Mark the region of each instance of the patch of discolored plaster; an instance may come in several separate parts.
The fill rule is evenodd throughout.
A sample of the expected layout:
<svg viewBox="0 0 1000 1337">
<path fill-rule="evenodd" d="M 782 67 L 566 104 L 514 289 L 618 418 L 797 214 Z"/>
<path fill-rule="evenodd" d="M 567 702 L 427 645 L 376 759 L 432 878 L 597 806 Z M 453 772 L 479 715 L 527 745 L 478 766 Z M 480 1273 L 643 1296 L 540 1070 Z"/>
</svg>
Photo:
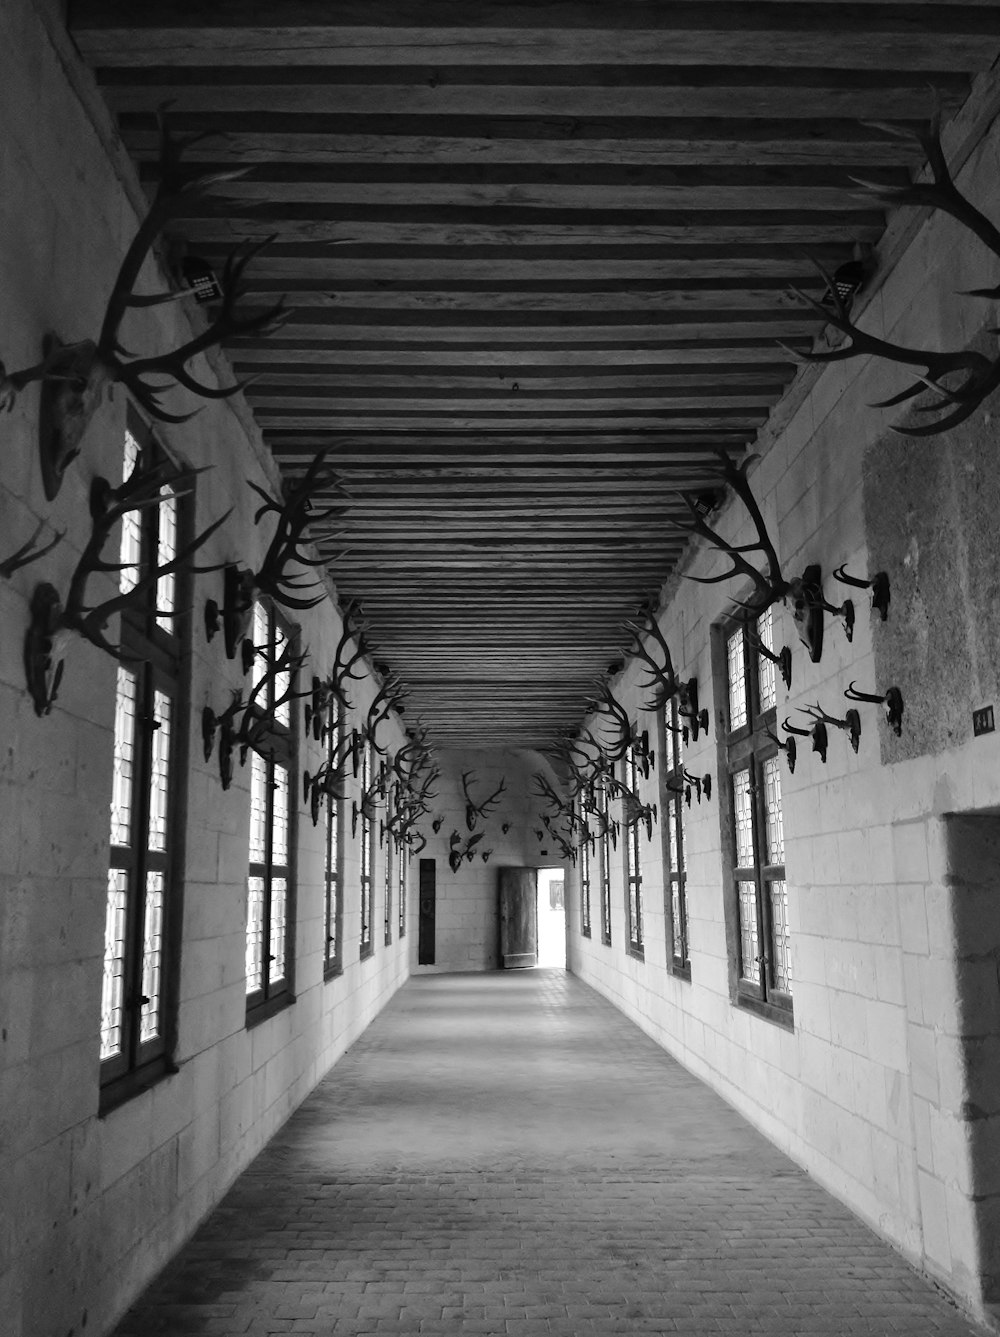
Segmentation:
<svg viewBox="0 0 1000 1337">
<path fill-rule="evenodd" d="M 972 711 L 981 705 L 996 704 L 1000 687 L 1000 476 L 997 431 L 1000 395 L 995 395 L 970 421 L 949 432 L 928 439 L 909 438 L 890 431 L 868 450 L 863 467 L 864 499 L 871 572 L 886 570 L 890 578 L 891 600 L 888 622 L 875 624 L 874 637 L 877 691 L 896 684 L 902 692 L 905 713 L 902 736 L 898 739 L 880 722 L 882 764 L 938 753 L 963 743 L 972 735 Z"/>
</svg>

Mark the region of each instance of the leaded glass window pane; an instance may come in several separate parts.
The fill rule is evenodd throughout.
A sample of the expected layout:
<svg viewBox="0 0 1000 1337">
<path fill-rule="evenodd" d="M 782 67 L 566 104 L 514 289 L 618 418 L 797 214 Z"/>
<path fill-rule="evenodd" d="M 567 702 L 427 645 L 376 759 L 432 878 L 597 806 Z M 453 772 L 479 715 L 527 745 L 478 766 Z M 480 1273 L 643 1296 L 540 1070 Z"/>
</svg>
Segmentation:
<svg viewBox="0 0 1000 1337">
<path fill-rule="evenodd" d="M 741 974 L 743 978 L 755 984 L 759 983 L 760 975 L 760 964 L 757 958 L 760 954 L 757 921 L 756 888 L 755 883 L 751 881 L 739 881 L 737 885 L 738 891 L 739 918 L 741 953 Z"/>
<path fill-rule="evenodd" d="M 267 821 L 267 766 L 265 761 L 257 752 L 251 752 L 251 776 L 250 793 L 251 801 L 250 824 L 250 852 L 249 856 L 251 864 L 263 864 L 266 859 Z"/>
<path fill-rule="evenodd" d="M 124 870 L 111 868 L 108 875 L 102 994 L 100 1059 L 104 1060 L 121 1053 L 123 1038 L 123 1006 L 128 875 Z"/>
<path fill-rule="evenodd" d="M 687 958 L 683 936 L 683 928 L 680 884 L 678 878 L 673 878 L 671 882 L 672 926 L 672 948 L 673 956 L 679 961 L 683 961 Z"/>
<path fill-rule="evenodd" d="M 131 509 L 123 515 L 120 554 L 119 590 L 123 594 L 130 592 L 137 584 L 140 571 L 143 511 Z M 123 471 L 123 482 L 129 478 L 139 458 L 139 446 L 137 440 L 130 432 L 126 432 Z"/>
<path fill-rule="evenodd" d="M 775 988 L 786 993 L 791 993 L 792 972 L 790 935 L 788 923 L 788 897 L 786 881 L 783 879 L 770 882 L 768 886 L 771 900 L 773 951 L 772 974 Z"/>
<path fill-rule="evenodd" d="M 286 768 L 275 764 L 273 781 L 272 846 L 272 860 L 275 865 L 284 866 L 288 864 L 289 810 L 289 776 Z"/>
<path fill-rule="evenodd" d="M 754 861 L 753 832 L 753 818 L 751 784 L 751 776 L 748 768 L 734 773 L 732 778 L 736 842 L 737 867 L 745 868 L 753 866 Z"/>
<path fill-rule="evenodd" d="M 291 673 L 286 669 L 275 675 L 274 690 L 276 703 L 290 691 Z M 291 702 L 286 700 L 275 706 L 274 715 L 276 722 L 288 728 L 291 721 Z M 288 649 L 289 644 L 288 639 L 280 629 L 276 627 L 274 653 L 275 663 Z"/>
<path fill-rule="evenodd" d="M 778 755 L 766 759 L 763 764 L 764 800 L 767 849 L 766 860 L 768 864 L 783 864 L 785 858 L 781 796 L 781 782 Z"/>
<path fill-rule="evenodd" d="M 761 712 L 776 708 L 777 699 L 775 663 L 758 652 L 756 658 Z M 774 651 L 773 634 L 773 610 L 769 607 L 756 620 L 757 635 L 762 645 L 772 652 Z"/>
<path fill-rule="evenodd" d="M 142 1001 L 140 1017 L 140 1041 L 144 1043 L 157 1037 L 160 1032 L 161 986 L 163 943 L 164 878 L 162 871 L 150 870 L 147 875 L 143 925 Z"/>
<path fill-rule="evenodd" d="M 136 676 L 120 665 L 117 670 L 112 796 L 111 803 L 111 842 L 112 846 L 127 847 L 131 845 L 132 800 L 136 703 Z"/>
<path fill-rule="evenodd" d="M 154 694 L 154 712 L 155 726 L 152 733 L 149 806 L 148 849 L 162 853 L 166 847 L 169 782 L 169 762 L 172 724 L 171 715 L 171 699 L 164 693 L 157 690 Z"/>
<path fill-rule="evenodd" d="M 263 925 L 265 894 L 264 877 L 251 875 L 248 880 L 248 911 L 246 945 L 246 990 L 249 995 L 263 987 Z"/>
<path fill-rule="evenodd" d="M 268 975 L 270 984 L 285 978 L 286 966 L 287 880 L 283 877 L 273 877 L 271 885 L 270 925 L 270 955 Z"/>
<path fill-rule="evenodd" d="M 251 681 L 253 686 L 257 686 L 267 672 L 268 662 L 269 633 L 267 612 L 260 603 L 255 603 L 253 607 L 251 639 L 256 650 L 251 667 Z"/>
<path fill-rule="evenodd" d="M 162 501 L 158 509 L 157 554 L 157 564 L 161 567 L 174 560 L 177 555 L 177 500 L 171 488 L 166 487 L 161 490 Z M 172 572 L 158 578 L 156 589 L 157 626 L 168 632 L 172 631 L 173 617 L 176 607 L 176 577 Z"/>
<path fill-rule="evenodd" d="M 741 625 L 727 637 L 727 668 L 729 711 L 729 729 L 734 731 L 746 725 L 748 721 L 748 706 L 744 668 L 744 632 Z"/>
</svg>

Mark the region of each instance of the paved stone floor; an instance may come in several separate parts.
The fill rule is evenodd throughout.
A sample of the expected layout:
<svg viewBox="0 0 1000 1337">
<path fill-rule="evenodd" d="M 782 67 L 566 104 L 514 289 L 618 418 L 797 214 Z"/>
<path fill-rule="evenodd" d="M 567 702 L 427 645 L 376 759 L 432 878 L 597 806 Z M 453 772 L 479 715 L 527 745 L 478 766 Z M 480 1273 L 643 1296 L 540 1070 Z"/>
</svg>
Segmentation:
<svg viewBox="0 0 1000 1337">
<path fill-rule="evenodd" d="M 294 1116 L 118 1329 L 119 1337 L 164 1333 L 264 1337 L 269 1334 L 489 1334 L 498 1337 L 609 1337 L 613 1334 L 911 1334 L 915 1337 L 970 1337 L 974 1329 L 947 1300 L 738 1116 L 588 987 L 559 970 L 412 979 Z"/>
</svg>

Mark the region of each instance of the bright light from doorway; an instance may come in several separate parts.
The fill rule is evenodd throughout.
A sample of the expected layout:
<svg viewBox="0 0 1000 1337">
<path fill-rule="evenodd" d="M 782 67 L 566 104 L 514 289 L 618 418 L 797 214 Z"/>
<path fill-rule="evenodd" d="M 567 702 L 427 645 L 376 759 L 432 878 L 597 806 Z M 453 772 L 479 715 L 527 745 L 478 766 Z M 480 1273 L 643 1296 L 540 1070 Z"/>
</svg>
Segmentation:
<svg viewBox="0 0 1000 1337">
<path fill-rule="evenodd" d="M 537 875 L 538 945 L 538 967 L 566 968 L 565 871 L 561 868 L 540 868 Z"/>
</svg>

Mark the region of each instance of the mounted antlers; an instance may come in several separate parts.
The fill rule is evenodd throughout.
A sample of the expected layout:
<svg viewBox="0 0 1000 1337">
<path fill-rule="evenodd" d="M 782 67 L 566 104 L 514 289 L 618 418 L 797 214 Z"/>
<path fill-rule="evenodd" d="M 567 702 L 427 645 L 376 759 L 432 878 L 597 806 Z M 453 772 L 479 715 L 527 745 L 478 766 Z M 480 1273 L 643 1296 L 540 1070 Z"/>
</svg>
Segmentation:
<svg viewBox="0 0 1000 1337">
<path fill-rule="evenodd" d="M 642 661 L 648 669 L 648 680 L 639 686 L 653 690 L 653 696 L 639 706 L 645 712 L 657 712 L 676 694 L 679 684 L 672 663 L 672 657 L 653 610 L 646 608 L 642 612 L 643 619 L 642 623 L 626 620 L 624 627 L 634 636 L 634 643 L 628 650 L 629 655 Z M 643 644 L 643 637 L 649 637 L 662 653 L 664 663 L 660 664 Z"/>
<path fill-rule="evenodd" d="M 345 687 L 347 681 L 363 681 L 367 675 L 353 673 L 354 668 L 363 661 L 369 650 L 363 637 L 367 627 L 361 619 L 361 607 L 357 601 L 350 601 L 343 612 L 342 634 L 335 651 L 333 667 L 330 680 L 330 690 L 345 712 L 352 708 Z M 353 638 L 357 644 L 355 652 L 349 655 L 347 647 Z"/>
<path fill-rule="evenodd" d="M 379 725 L 388 720 L 391 709 L 400 714 L 409 693 L 395 674 L 389 673 L 382 686 L 370 704 L 365 724 L 362 730 L 363 737 L 370 741 L 375 751 L 384 756 L 387 750 L 379 745 L 376 738 Z"/>
<path fill-rule="evenodd" d="M 931 436 L 964 422 L 994 390 L 1000 387 L 1000 355 L 992 359 L 974 350 L 936 351 L 908 347 L 880 339 L 859 329 L 849 318 L 848 308 L 829 275 L 817 264 L 829 292 L 822 303 L 795 288 L 796 296 L 823 314 L 829 323 L 849 337 L 847 346 L 804 354 L 785 348 L 796 360 L 821 363 L 840 361 L 862 354 L 871 354 L 899 364 L 923 369 L 906 389 L 873 407 L 892 407 L 905 402 L 930 389 L 934 400 L 917 412 L 941 414 L 937 421 L 926 425 L 894 428 L 897 432 L 912 436 Z M 1000 257 L 1000 231 L 956 187 L 946 163 L 940 139 L 941 107 L 936 106 L 926 130 L 916 133 L 890 125 L 878 126 L 896 138 L 917 139 L 926 154 L 933 181 L 914 183 L 902 188 L 887 188 L 856 178 L 865 191 L 892 205 L 927 207 L 947 213 L 978 237 L 995 257 Z M 968 295 L 995 301 L 1000 295 L 1000 287 L 972 290 Z M 951 387 L 943 383 L 949 376 L 957 379 Z"/>
<path fill-rule="evenodd" d="M 28 687 L 37 713 L 42 716 L 50 711 L 61 676 L 61 660 L 54 647 L 60 631 L 73 631 L 118 660 L 128 660 L 127 653 L 107 639 L 105 631 L 113 616 L 134 609 L 144 609 L 148 592 L 167 576 L 181 572 L 190 574 L 217 571 L 218 565 L 199 567 L 192 563 L 193 556 L 228 518 L 227 512 L 165 562 L 155 561 L 126 585 L 121 580 L 118 594 L 97 604 L 87 605 L 87 586 L 92 574 L 125 570 L 120 562 L 107 562 L 101 554 L 113 530 L 126 513 L 158 506 L 190 491 L 200 469 L 179 468 L 168 460 L 144 464 L 140 456 L 127 479 L 116 489 L 104 478 L 94 478 L 89 499 L 92 530 L 72 576 L 65 603 L 53 585 L 46 583 L 35 588 L 31 607 L 32 615 L 24 645 Z"/>
<path fill-rule="evenodd" d="M 333 471 L 324 465 L 326 451 L 319 451 L 300 480 L 283 482 L 281 500 L 276 500 L 254 482 L 247 484 L 263 500 L 253 519 L 256 524 L 268 513 L 277 516 L 278 523 L 259 570 L 255 572 L 230 564 L 226 568 L 222 611 L 214 600 L 206 601 L 205 624 L 207 637 L 210 641 L 222 623 L 227 656 L 233 659 L 239 642 L 246 636 L 254 603 L 261 593 L 287 608 L 305 611 L 323 601 L 326 592 L 306 596 L 305 591 L 315 590 L 320 582 L 306 574 L 289 570 L 296 565 L 311 568 L 324 567 L 326 559 L 309 557 L 300 548 L 306 540 L 305 531 L 310 524 L 327 519 L 340 509 L 336 504 L 320 514 L 313 514 L 312 505 L 316 494 L 327 489 L 339 489 L 339 483 Z"/>
<path fill-rule="evenodd" d="M 247 317 L 238 314 L 243 272 L 262 246 L 234 249 L 227 260 L 221 281 L 222 299 L 218 312 L 204 331 L 168 353 L 144 358 L 133 357 L 120 343 L 120 327 L 129 309 L 159 305 L 192 295 L 193 289 L 138 297 L 132 292 L 158 234 L 184 203 L 244 174 L 246 169 L 203 174 L 184 180 L 179 169 L 184 150 L 202 136 L 179 140 L 171 137 L 161 116 L 160 135 L 159 184 L 148 211 L 122 261 L 106 307 L 98 338 L 65 345 L 54 336 L 46 338 L 42 362 L 9 374 L 0 362 L 0 411 L 11 409 L 22 390 L 35 380 L 43 383 L 40 411 L 41 462 L 45 495 L 50 501 L 58 494 L 64 473 L 79 452 L 82 438 L 108 387 L 122 382 L 138 404 L 152 417 L 171 424 L 185 421 L 192 414 L 172 414 L 161 408 L 160 397 L 178 384 L 205 399 L 226 399 L 242 388 L 241 384 L 220 389 L 202 384 L 187 369 L 188 362 L 199 353 L 234 337 L 278 328 L 286 318 L 284 301 Z M 158 376 L 167 376 L 166 384 L 149 380 Z"/>
<path fill-rule="evenodd" d="M 505 791 L 505 777 L 501 777 L 500 785 L 481 802 L 477 803 L 469 791 L 469 786 L 475 778 L 474 773 L 470 771 L 462 774 L 461 781 L 466 803 L 466 826 L 470 832 L 474 830 L 479 818 L 486 818 L 499 802 L 501 796 Z"/>
</svg>

